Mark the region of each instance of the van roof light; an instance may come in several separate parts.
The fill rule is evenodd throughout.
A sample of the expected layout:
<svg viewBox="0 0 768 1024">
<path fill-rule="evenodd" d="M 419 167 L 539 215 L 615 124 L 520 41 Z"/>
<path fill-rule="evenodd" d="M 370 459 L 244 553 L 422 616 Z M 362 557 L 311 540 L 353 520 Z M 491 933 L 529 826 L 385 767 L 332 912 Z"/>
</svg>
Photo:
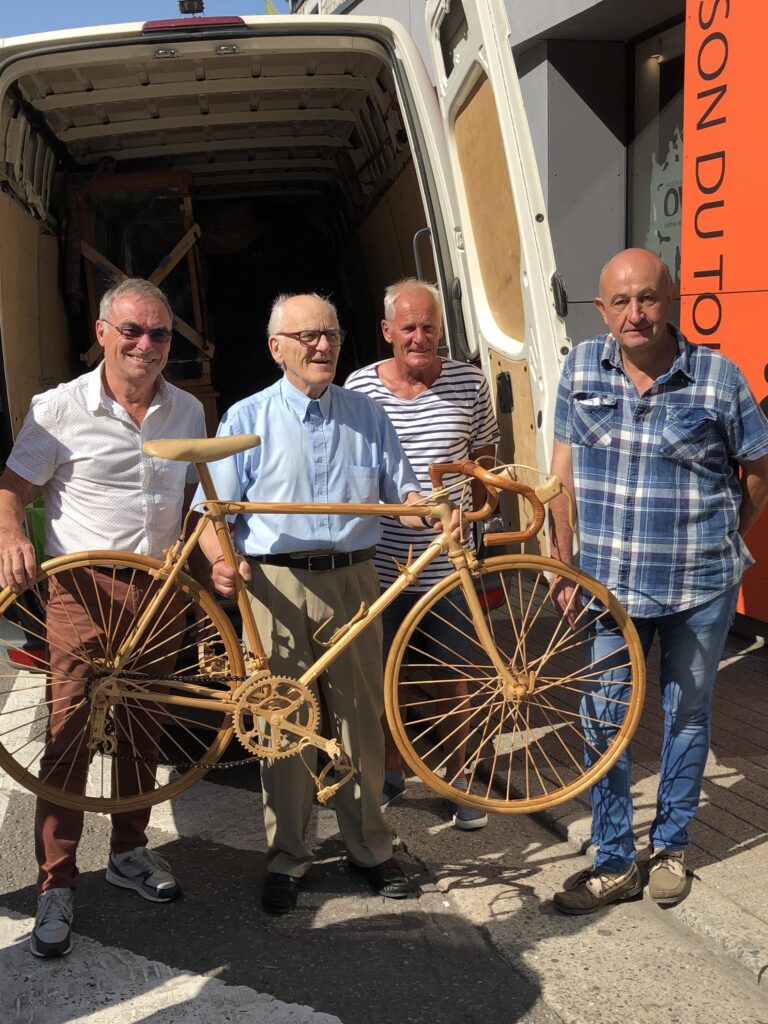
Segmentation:
<svg viewBox="0 0 768 1024">
<path fill-rule="evenodd" d="M 246 24 L 242 18 L 237 16 L 204 17 L 180 18 L 146 21 L 142 27 L 142 33 L 147 33 L 180 30 L 200 30 L 222 28 L 244 28 Z"/>
<path fill-rule="evenodd" d="M 179 11 L 181 15 L 198 15 L 204 13 L 204 0 L 178 0 Z"/>
</svg>

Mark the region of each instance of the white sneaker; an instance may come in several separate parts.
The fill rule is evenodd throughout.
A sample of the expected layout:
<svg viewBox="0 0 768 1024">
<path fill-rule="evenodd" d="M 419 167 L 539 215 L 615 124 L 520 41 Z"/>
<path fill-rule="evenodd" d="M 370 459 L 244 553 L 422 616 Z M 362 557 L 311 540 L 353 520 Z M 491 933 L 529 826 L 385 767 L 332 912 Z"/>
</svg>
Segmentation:
<svg viewBox="0 0 768 1024">
<path fill-rule="evenodd" d="M 30 950 L 36 957 L 47 958 L 62 957 L 72 950 L 71 928 L 73 917 L 73 891 L 69 888 L 53 888 L 42 893 L 39 898 L 35 923 L 29 941 Z"/>
<path fill-rule="evenodd" d="M 111 885 L 134 890 L 147 900 L 155 902 L 168 902 L 178 897 L 182 890 L 170 872 L 170 864 L 162 857 L 146 847 L 138 847 L 133 850 L 122 853 L 110 854 L 106 875 L 106 879 Z"/>
<path fill-rule="evenodd" d="M 449 801 L 449 806 L 452 811 L 452 820 L 455 828 L 464 831 L 481 829 L 488 824 L 488 814 L 482 810 Z M 463 792 L 467 791 L 467 779 L 460 778 L 451 783 L 454 788 Z"/>
</svg>

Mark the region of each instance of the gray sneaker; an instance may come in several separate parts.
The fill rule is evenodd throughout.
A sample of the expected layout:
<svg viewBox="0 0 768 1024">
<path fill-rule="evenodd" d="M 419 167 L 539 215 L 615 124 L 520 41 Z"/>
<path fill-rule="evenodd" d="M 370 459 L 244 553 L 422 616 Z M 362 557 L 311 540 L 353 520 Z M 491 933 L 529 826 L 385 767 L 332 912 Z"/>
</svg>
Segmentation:
<svg viewBox="0 0 768 1024">
<path fill-rule="evenodd" d="M 168 902 L 178 897 L 182 890 L 170 872 L 170 865 L 167 860 L 146 847 L 138 847 L 133 850 L 110 855 L 105 879 L 112 885 L 136 891 L 145 899 L 155 902 Z"/>
<path fill-rule="evenodd" d="M 553 903 L 556 909 L 563 913 L 575 915 L 589 914 L 611 904 L 636 897 L 642 893 L 642 880 L 637 864 L 633 862 L 625 872 L 618 874 L 611 874 L 599 872 L 593 869 L 580 872 L 572 876 L 566 881 L 563 891 L 555 893 Z"/>
<path fill-rule="evenodd" d="M 42 893 L 39 898 L 35 922 L 29 941 L 30 950 L 36 957 L 51 958 L 64 956 L 72 950 L 71 928 L 73 917 L 73 891 L 69 888 L 53 888 Z"/>
<path fill-rule="evenodd" d="M 688 883 L 683 851 L 654 850 L 649 863 L 649 882 L 648 891 L 651 899 L 660 904 L 667 904 L 679 902 L 686 893 Z"/>
<path fill-rule="evenodd" d="M 452 819 L 454 827 L 463 831 L 476 830 L 485 827 L 488 823 L 488 814 L 482 810 L 470 807 L 454 802 L 447 802 L 452 812 Z M 452 787 L 463 792 L 467 792 L 467 782 L 463 779 L 457 779 L 452 783 Z"/>
</svg>

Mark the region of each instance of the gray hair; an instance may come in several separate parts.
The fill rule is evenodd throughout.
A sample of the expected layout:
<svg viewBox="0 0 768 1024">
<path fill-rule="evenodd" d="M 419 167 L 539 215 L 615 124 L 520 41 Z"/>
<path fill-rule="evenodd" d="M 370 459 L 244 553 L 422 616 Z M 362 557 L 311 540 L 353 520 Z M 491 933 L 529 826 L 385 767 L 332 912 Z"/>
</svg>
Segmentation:
<svg viewBox="0 0 768 1024">
<path fill-rule="evenodd" d="M 163 291 L 155 285 L 144 279 L 136 277 L 121 279 L 110 287 L 102 296 L 99 306 L 99 319 L 104 320 L 111 316 L 112 307 L 115 301 L 129 294 L 138 296 L 146 300 L 157 302 L 165 306 L 173 321 L 173 311 L 167 297 Z"/>
<path fill-rule="evenodd" d="M 277 334 L 281 322 L 283 307 L 289 300 L 300 297 L 307 297 L 312 298 L 324 303 L 331 310 L 338 323 L 338 313 L 335 305 L 328 297 L 315 293 L 281 293 L 274 300 L 271 308 L 270 315 L 267 327 L 267 338 L 271 337 Z"/>
<path fill-rule="evenodd" d="M 440 325 L 442 326 L 443 316 L 441 295 L 437 287 L 432 283 L 413 277 L 409 277 L 400 280 L 389 286 L 384 293 L 384 317 L 389 323 L 395 318 L 395 305 L 403 292 L 412 290 L 424 292 L 432 298 L 437 314 Z"/>
</svg>

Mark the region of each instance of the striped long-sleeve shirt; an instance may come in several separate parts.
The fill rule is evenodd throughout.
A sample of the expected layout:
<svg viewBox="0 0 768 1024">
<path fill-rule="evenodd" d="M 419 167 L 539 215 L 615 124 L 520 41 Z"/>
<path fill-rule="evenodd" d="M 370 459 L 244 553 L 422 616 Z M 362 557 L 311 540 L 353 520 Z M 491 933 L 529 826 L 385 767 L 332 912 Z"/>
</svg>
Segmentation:
<svg viewBox="0 0 768 1024">
<path fill-rule="evenodd" d="M 432 486 L 428 471 L 429 463 L 461 461 L 483 446 L 497 444 L 499 437 L 490 392 L 482 371 L 473 365 L 447 359 L 442 362 L 442 371 L 432 386 L 414 398 L 406 400 L 391 393 L 379 379 L 376 363 L 352 373 L 344 385 L 349 389 L 359 391 L 383 406 L 393 424 L 423 493 L 430 493 Z M 382 587 L 389 585 L 396 577 L 395 561 L 404 562 L 412 545 L 414 558 L 421 554 L 432 538 L 431 532 L 420 533 L 403 527 L 398 520 L 383 519 L 382 534 L 377 550 L 376 565 Z M 454 569 L 446 556 L 433 561 L 411 590 L 424 591 Z M 471 492 L 468 486 L 463 493 L 464 510 L 471 510 Z M 444 482 L 448 484 L 457 478 L 446 477 Z"/>
</svg>

